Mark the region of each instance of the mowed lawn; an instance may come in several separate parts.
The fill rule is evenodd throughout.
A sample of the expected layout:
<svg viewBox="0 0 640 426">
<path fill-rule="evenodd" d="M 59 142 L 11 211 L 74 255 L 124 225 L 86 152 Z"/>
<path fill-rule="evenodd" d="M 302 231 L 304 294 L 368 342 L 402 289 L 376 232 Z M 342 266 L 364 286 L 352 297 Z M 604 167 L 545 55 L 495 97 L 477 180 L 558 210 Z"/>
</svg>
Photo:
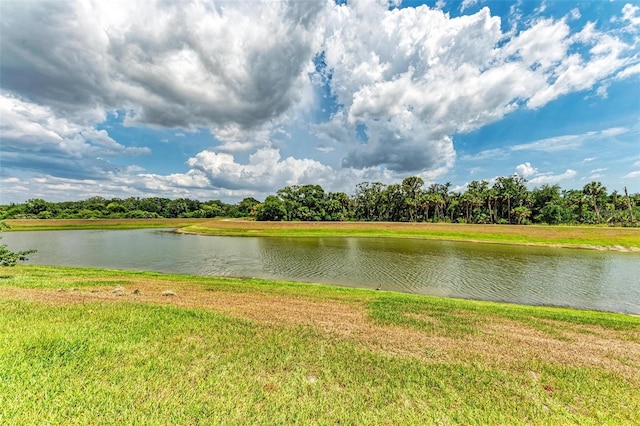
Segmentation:
<svg viewBox="0 0 640 426">
<path fill-rule="evenodd" d="M 484 424 L 640 424 L 640 316 L 479 302 L 285 282 L 200 277 L 151 273 L 33 266 L 0 269 L 0 424 Z"/>
<path fill-rule="evenodd" d="M 213 220 L 184 227 L 179 231 L 211 235 L 252 236 L 331 236 L 390 237 L 421 238 L 515 244 L 546 245 L 568 247 L 610 249 L 635 251 L 640 250 L 640 228 L 580 226 L 502 225 L 495 225 L 427 223 L 369 222 L 262 222 L 239 220 Z"/>
<path fill-rule="evenodd" d="M 156 219 L 8 219 L 3 221 L 11 227 L 7 231 L 27 231 L 50 230 L 97 229 L 129 229 L 152 228 L 178 228 L 205 222 L 211 221 L 211 219 L 177 218 L 169 219 L 160 218 Z"/>
</svg>

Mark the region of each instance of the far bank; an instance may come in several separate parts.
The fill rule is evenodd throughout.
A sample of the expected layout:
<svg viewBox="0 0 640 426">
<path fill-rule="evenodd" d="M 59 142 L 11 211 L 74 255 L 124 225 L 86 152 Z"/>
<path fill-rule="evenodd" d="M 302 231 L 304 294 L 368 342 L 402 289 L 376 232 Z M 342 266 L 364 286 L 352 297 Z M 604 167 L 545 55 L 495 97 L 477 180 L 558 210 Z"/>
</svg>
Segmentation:
<svg viewBox="0 0 640 426">
<path fill-rule="evenodd" d="M 336 237 L 376 237 L 399 238 L 418 238 L 457 241 L 544 246 L 640 252 L 640 228 L 628 228 L 585 226 L 500 225 L 457 224 L 439 223 L 375 222 L 268 222 L 241 220 L 213 220 L 199 223 L 180 228 L 177 232 L 223 236 L 260 236 L 321 237 L 325 236 Z"/>
<path fill-rule="evenodd" d="M 343 237 L 417 238 L 459 241 L 543 246 L 640 252 L 640 228 L 592 226 L 510 225 L 463 224 L 414 222 L 283 222 L 257 221 L 241 219 L 176 218 L 178 219 L 43 219 L 9 220 L 4 221 L 15 231 L 93 229 L 120 229 L 175 228 L 177 232 L 204 235 L 229 236 L 238 236 Z"/>
</svg>

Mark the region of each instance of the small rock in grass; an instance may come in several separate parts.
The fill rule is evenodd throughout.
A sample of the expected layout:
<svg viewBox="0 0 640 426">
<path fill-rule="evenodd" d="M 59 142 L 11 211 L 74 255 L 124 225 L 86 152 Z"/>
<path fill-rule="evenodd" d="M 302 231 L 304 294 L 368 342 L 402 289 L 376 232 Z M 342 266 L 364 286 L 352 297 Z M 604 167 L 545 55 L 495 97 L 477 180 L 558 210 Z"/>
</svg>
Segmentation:
<svg viewBox="0 0 640 426">
<path fill-rule="evenodd" d="M 137 295 L 140 294 L 140 290 L 139 289 L 135 289 L 133 292 L 133 294 Z"/>
<path fill-rule="evenodd" d="M 162 295 L 165 296 L 176 296 L 176 293 L 170 290 L 166 290 L 162 292 Z"/>
<path fill-rule="evenodd" d="M 80 290 L 79 289 L 75 287 L 73 287 L 69 290 L 72 292 L 76 292 Z"/>
<path fill-rule="evenodd" d="M 112 290 L 112 294 L 113 293 L 117 295 L 124 295 L 125 293 L 125 289 L 121 286 L 117 286 Z"/>
<path fill-rule="evenodd" d="M 58 289 L 57 292 L 65 292 L 66 290 L 65 289 L 61 287 L 61 288 Z"/>
</svg>

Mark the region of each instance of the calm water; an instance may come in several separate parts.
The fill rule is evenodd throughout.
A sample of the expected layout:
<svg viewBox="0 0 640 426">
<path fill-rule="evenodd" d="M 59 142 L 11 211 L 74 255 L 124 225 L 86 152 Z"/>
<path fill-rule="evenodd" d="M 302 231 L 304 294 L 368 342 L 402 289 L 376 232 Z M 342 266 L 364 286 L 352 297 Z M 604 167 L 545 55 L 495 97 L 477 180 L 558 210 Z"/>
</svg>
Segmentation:
<svg viewBox="0 0 640 426">
<path fill-rule="evenodd" d="M 541 305 L 554 305 L 640 314 L 640 254 L 609 252 L 402 239 L 347 238 L 277 238 L 217 237 L 176 234 L 162 230 L 134 230 L 44 231 L 3 233 L 3 241 L 13 250 L 36 248 L 39 252 L 33 255 L 29 263 L 52 265 L 101 267 L 216 276 L 254 277 L 324 283 L 364 288 L 376 288 L 413 293 Z"/>
</svg>

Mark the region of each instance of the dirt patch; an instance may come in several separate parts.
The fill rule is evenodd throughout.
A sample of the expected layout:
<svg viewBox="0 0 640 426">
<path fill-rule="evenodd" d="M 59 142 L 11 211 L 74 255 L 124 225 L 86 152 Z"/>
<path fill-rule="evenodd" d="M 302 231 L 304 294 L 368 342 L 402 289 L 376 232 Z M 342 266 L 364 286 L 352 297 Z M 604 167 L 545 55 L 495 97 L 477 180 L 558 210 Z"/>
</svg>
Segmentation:
<svg viewBox="0 0 640 426">
<path fill-rule="evenodd" d="M 479 358 L 484 364 L 500 366 L 518 364 L 536 360 L 573 366 L 583 366 L 604 368 L 640 383 L 640 344 L 623 337 L 620 332 L 599 327 L 587 327 L 563 323 L 557 327 L 562 331 L 562 339 L 513 320 L 496 319 L 491 322 L 482 321 L 482 326 L 477 333 L 458 338 L 435 335 L 412 327 L 379 325 L 369 319 L 364 302 L 348 302 L 266 294 L 256 292 L 236 293 L 206 290 L 194 284 L 150 279 L 128 279 L 133 281 L 114 294 L 114 286 L 83 287 L 74 291 L 39 290 L 0 286 L 0 297 L 5 299 L 30 300 L 56 305 L 96 302 L 121 303 L 125 301 L 204 309 L 273 326 L 299 325 L 312 327 L 318 331 L 338 338 L 353 339 L 374 350 L 394 356 L 419 358 L 429 362 L 476 362 Z M 168 297 L 162 293 L 172 291 L 176 295 Z"/>
</svg>

